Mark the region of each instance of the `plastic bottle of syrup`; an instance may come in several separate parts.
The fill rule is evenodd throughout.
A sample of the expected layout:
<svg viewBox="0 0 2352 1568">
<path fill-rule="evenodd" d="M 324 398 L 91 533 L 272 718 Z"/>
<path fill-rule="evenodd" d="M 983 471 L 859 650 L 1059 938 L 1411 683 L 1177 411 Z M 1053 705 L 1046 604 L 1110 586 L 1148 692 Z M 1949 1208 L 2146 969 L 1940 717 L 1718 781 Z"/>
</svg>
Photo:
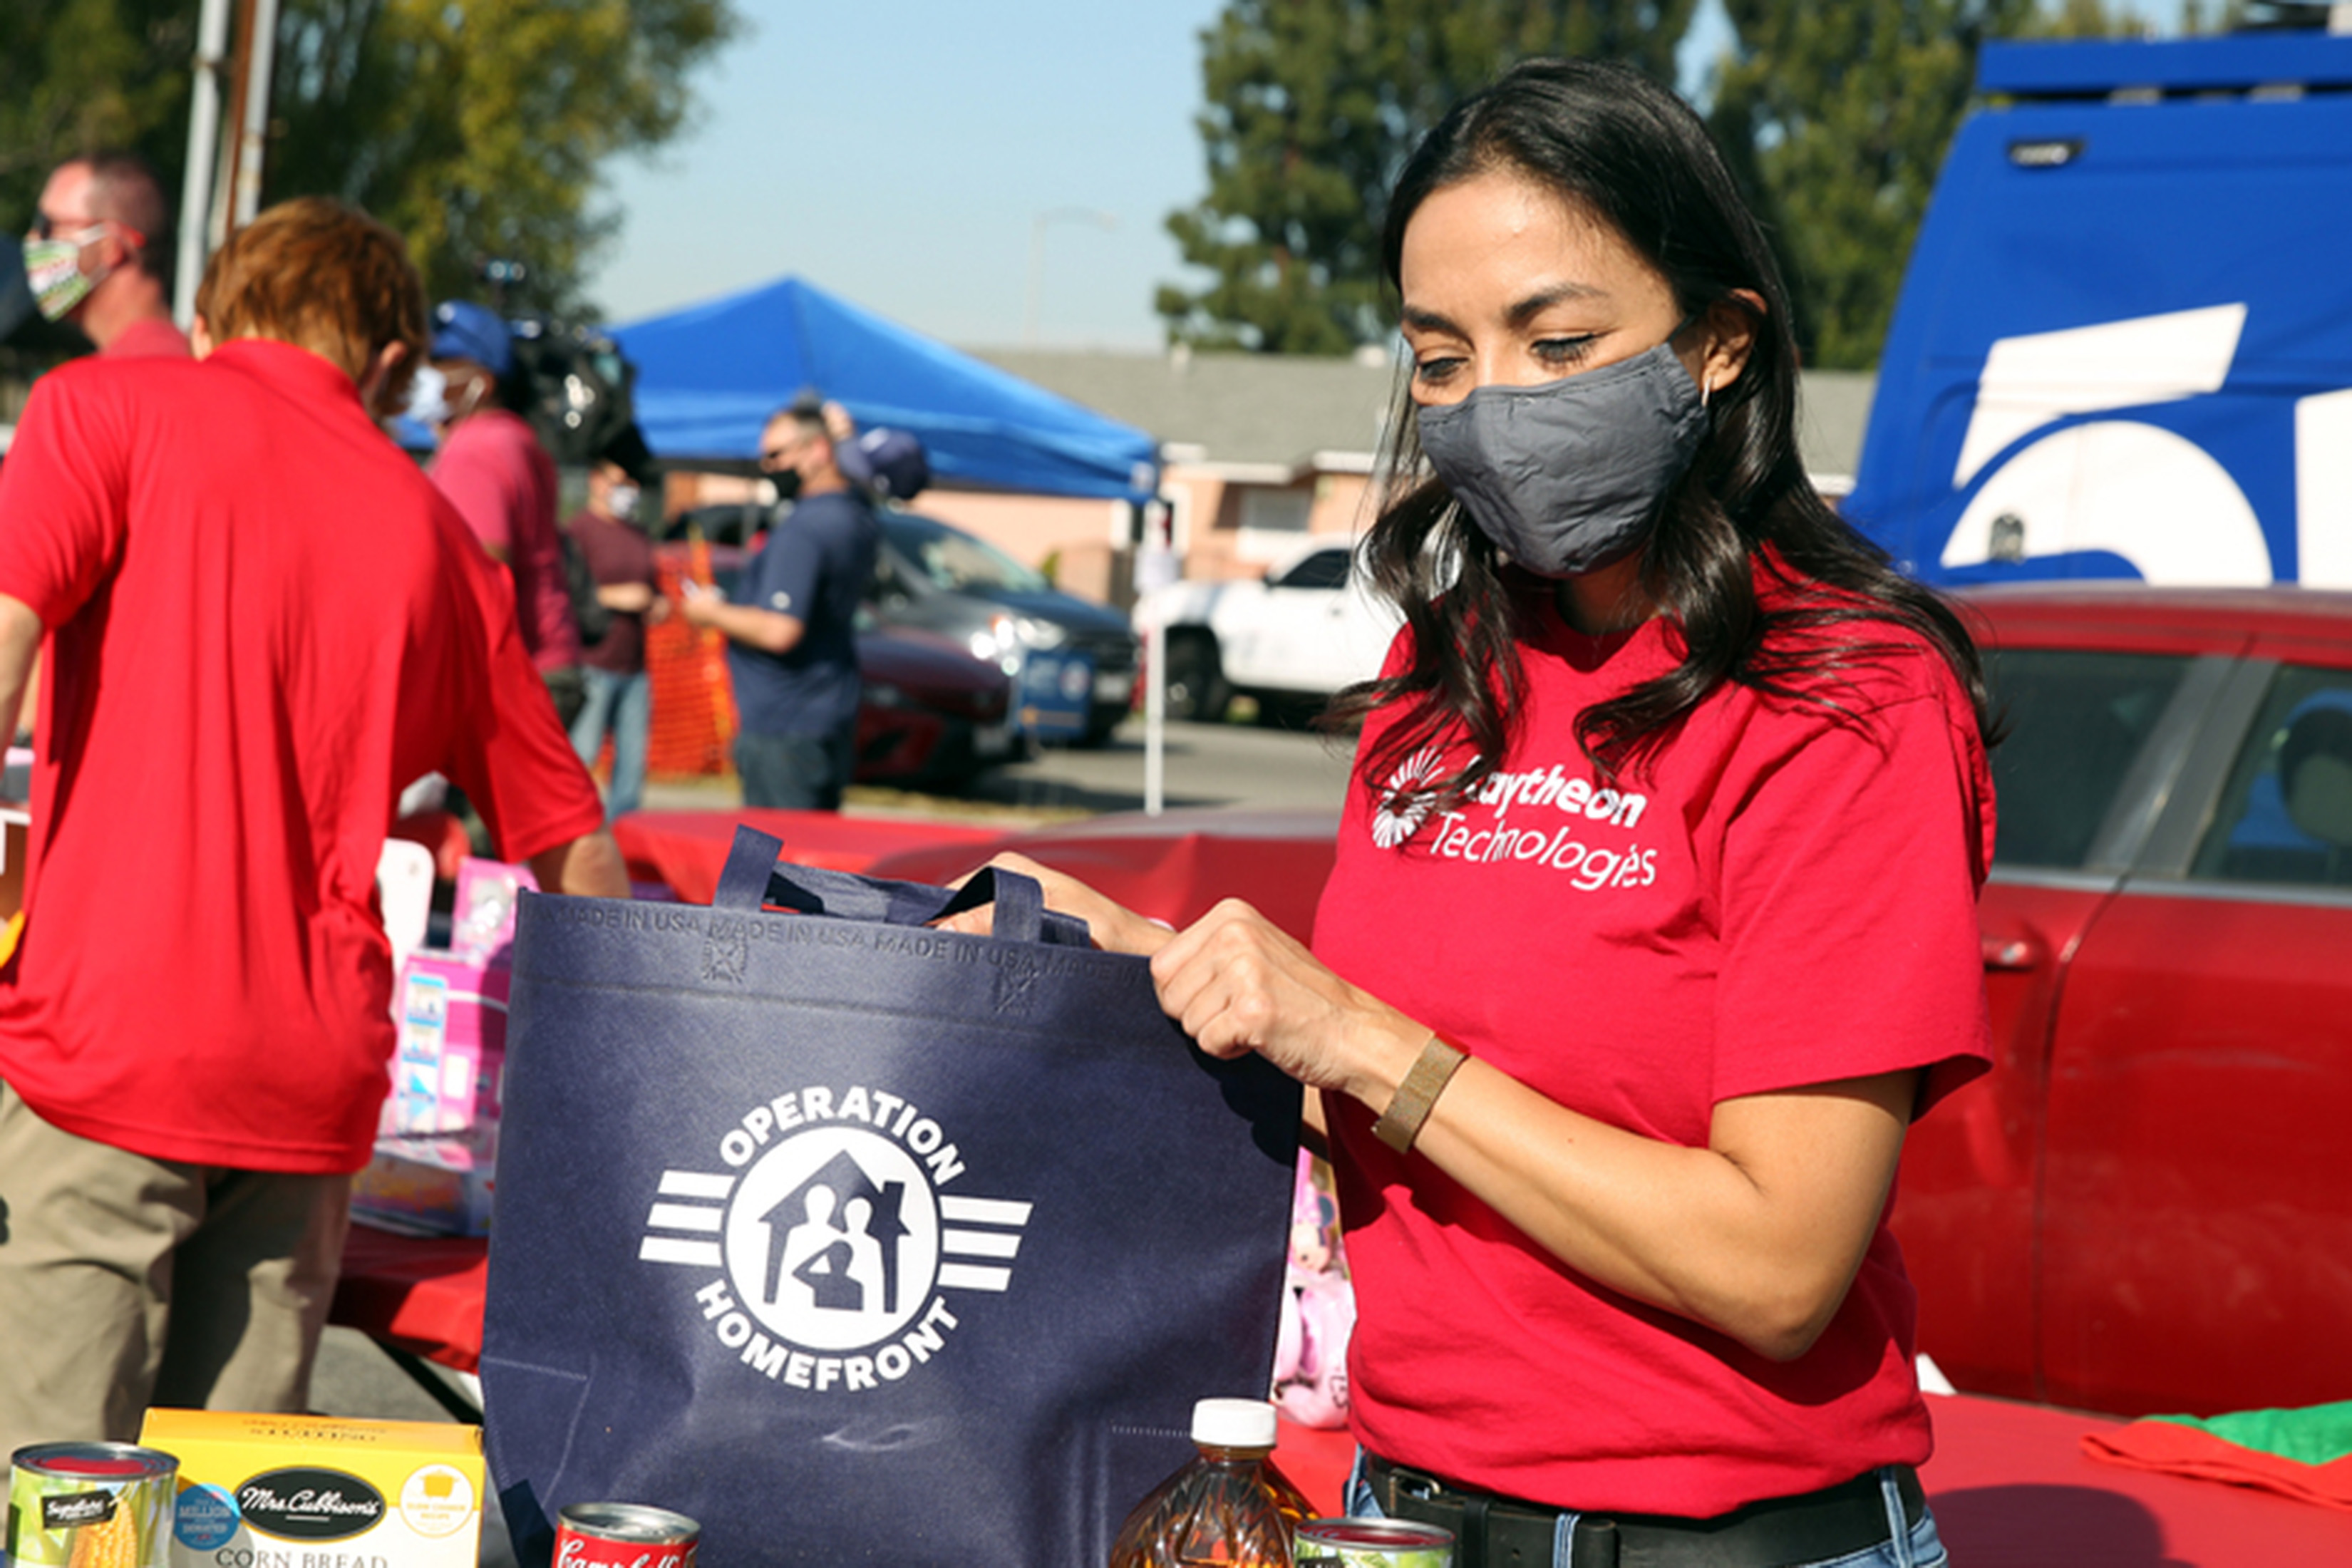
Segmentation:
<svg viewBox="0 0 2352 1568">
<path fill-rule="evenodd" d="M 1194 1407 L 1192 1433 L 1199 1455 L 1153 1489 L 1127 1518 L 1113 1544 L 1108 1568 L 1292 1568 L 1291 1539 L 1298 1524 L 1314 1514 L 1314 1508 L 1269 1459 L 1277 1436 L 1276 1406 L 1266 1401 L 1203 1398 Z"/>
</svg>

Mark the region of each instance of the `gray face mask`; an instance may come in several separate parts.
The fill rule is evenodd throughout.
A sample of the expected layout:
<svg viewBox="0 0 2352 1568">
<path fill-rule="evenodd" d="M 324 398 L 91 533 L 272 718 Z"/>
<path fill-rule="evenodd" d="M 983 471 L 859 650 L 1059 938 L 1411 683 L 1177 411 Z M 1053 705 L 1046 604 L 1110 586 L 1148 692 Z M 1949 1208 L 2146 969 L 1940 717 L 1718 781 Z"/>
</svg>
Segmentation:
<svg viewBox="0 0 2352 1568">
<path fill-rule="evenodd" d="M 1528 386 L 1483 385 L 1454 405 L 1422 406 L 1417 416 L 1421 444 L 1437 475 L 1486 536 L 1523 568 L 1547 577 L 1572 576 L 1608 564 L 1639 547 L 1654 521 L 1661 499 L 1689 466 L 1708 426 L 1705 399 L 1671 346 L 1664 343 L 1640 355 L 1569 378 Z"/>
</svg>

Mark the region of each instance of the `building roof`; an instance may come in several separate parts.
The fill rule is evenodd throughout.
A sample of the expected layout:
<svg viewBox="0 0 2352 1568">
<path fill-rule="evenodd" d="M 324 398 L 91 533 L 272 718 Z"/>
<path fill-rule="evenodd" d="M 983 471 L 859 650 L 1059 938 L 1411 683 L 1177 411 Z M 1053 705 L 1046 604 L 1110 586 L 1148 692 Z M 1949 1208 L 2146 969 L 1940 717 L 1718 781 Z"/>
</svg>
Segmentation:
<svg viewBox="0 0 2352 1568">
<path fill-rule="evenodd" d="M 1349 358 L 1195 353 L 1179 349 L 1167 353 L 1039 351 L 977 351 L 982 359 L 1090 408 L 1149 432 L 1165 447 L 1182 448 L 1184 457 L 1219 464 L 1305 464 L 1318 452 L 1369 454 L 1377 450 L 1396 382 L 1389 357 Z"/>
<path fill-rule="evenodd" d="M 1395 363 L 1384 353 L 1343 358 L 1224 353 L 992 349 L 965 352 L 1078 404 L 1150 433 L 1171 456 L 1223 466 L 1276 465 L 1292 468 L 1358 466 L 1376 451 L 1397 389 Z M 1809 470 L 1821 479 L 1849 479 L 1854 473 L 1875 377 L 1868 372 L 1807 373 L 1801 388 L 1800 442 Z"/>
</svg>

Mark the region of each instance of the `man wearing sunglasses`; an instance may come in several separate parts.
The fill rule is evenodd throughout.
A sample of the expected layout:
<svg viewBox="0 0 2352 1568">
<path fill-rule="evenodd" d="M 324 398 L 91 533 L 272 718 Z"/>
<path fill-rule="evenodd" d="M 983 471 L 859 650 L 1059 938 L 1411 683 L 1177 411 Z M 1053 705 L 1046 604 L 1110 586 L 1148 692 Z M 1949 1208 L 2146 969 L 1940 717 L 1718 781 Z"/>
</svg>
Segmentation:
<svg viewBox="0 0 2352 1568">
<path fill-rule="evenodd" d="M 47 320 L 72 321 L 108 356 L 190 357 L 189 342 L 172 321 L 169 296 L 171 214 L 160 181 L 145 162 L 129 153 L 104 153 L 59 164 L 46 183 L 24 243 L 24 263 L 35 304 Z"/>
<path fill-rule="evenodd" d="M 841 439 L 820 400 L 805 396 L 771 416 L 759 446 L 761 468 L 789 506 L 742 572 L 733 602 L 690 588 L 677 608 L 688 624 L 715 628 L 729 639 L 729 663 L 740 721 L 734 754 L 746 806 L 836 811 L 854 773 L 856 728 L 860 692 L 855 620 L 880 551 L 880 528 L 865 492 L 849 482 L 836 458 L 835 441 Z"/>
</svg>

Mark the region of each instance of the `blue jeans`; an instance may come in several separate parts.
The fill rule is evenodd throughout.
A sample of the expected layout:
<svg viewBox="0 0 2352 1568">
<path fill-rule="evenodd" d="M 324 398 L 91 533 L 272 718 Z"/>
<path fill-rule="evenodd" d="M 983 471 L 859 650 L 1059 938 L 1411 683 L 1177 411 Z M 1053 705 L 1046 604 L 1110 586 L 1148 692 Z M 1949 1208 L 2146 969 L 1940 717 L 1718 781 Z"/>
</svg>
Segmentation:
<svg viewBox="0 0 2352 1568">
<path fill-rule="evenodd" d="M 1893 1470 L 1882 1470 L 1879 1475 L 1881 1489 L 1892 1528 L 1889 1542 L 1865 1551 L 1791 1568 L 1947 1568 L 1949 1560 L 1940 1542 L 1932 1510 L 1923 1510 L 1921 1521 L 1906 1531 L 1902 1527 L 1904 1510 Z M 1360 1447 L 1346 1487 L 1348 1512 L 1360 1517 L 1385 1517 L 1374 1490 L 1364 1477 L 1364 1453 Z M 1569 1568 L 1577 1514 L 1561 1512 L 1553 1546 L 1553 1568 Z M 1478 1564 L 1457 1563 L 1456 1568 L 1483 1568 Z"/>
<path fill-rule="evenodd" d="M 641 803 L 645 780 L 650 711 L 649 679 L 644 671 L 624 676 L 583 665 L 584 701 L 571 727 L 571 741 L 583 763 L 593 766 L 609 730 L 614 741 L 614 757 L 607 799 L 607 820 L 636 809 Z"/>
<path fill-rule="evenodd" d="M 849 726 L 831 735 L 792 735 L 741 731 L 735 740 L 734 755 L 746 806 L 827 811 L 837 810 L 854 769 L 856 731 Z"/>
</svg>

